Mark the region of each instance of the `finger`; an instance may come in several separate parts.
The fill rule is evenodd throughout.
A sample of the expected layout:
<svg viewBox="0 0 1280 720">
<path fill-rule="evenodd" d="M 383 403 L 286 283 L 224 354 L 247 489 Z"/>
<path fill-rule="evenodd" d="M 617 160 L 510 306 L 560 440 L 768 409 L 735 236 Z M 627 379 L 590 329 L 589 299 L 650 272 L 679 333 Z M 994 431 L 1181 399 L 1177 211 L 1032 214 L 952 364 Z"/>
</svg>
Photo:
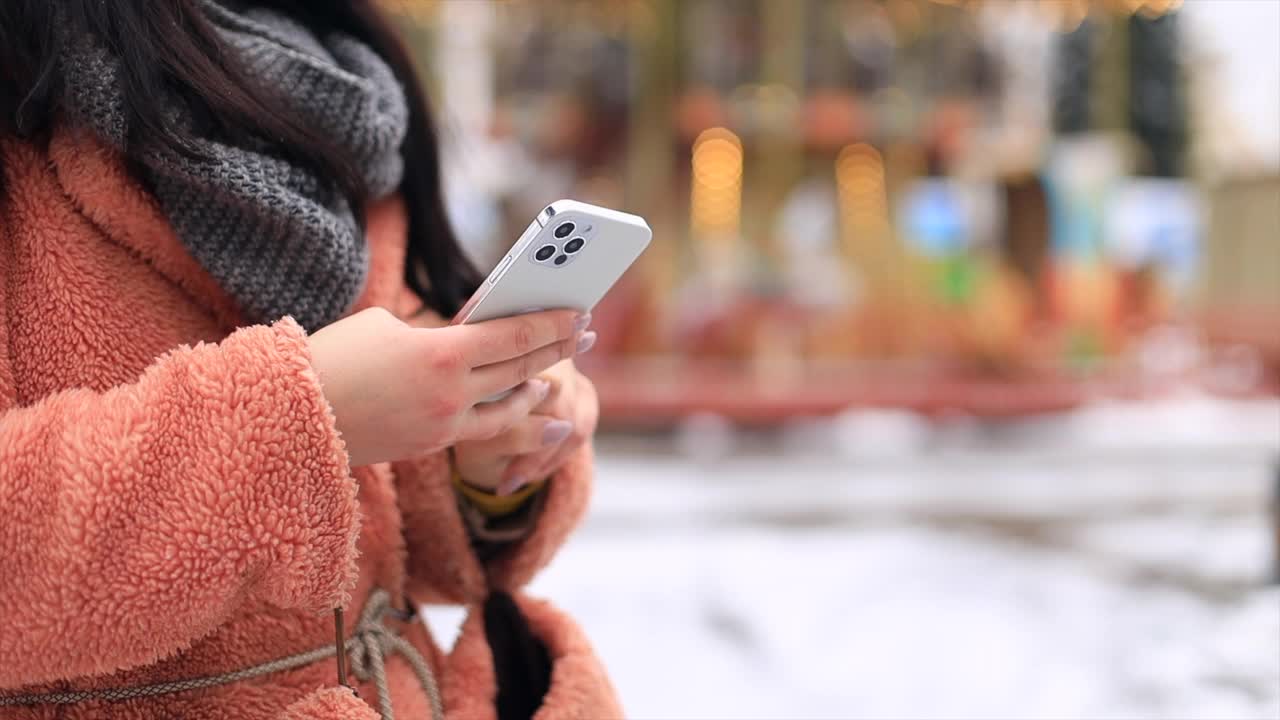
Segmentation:
<svg viewBox="0 0 1280 720">
<path fill-rule="evenodd" d="M 569 417 L 568 413 L 563 412 L 563 408 L 565 391 L 559 380 L 552 378 L 543 378 L 551 381 L 551 388 L 547 396 L 533 411 L 535 414 L 556 417 Z"/>
<path fill-rule="evenodd" d="M 532 477 L 541 477 L 549 475 L 558 470 L 568 463 L 575 452 L 591 439 L 594 434 L 598 421 L 598 401 L 594 386 L 583 375 L 577 378 L 577 390 L 574 411 L 570 416 L 574 417 L 572 434 L 556 446 L 546 459 L 533 472 Z M 512 474 L 509 467 L 506 476 Z"/>
<path fill-rule="evenodd" d="M 522 419 L 529 415 L 533 408 L 543 400 L 550 389 L 550 385 L 547 381 L 536 378 L 518 386 L 512 393 L 501 399 L 490 403 L 477 404 L 464 411 L 459 428 L 458 441 L 477 440 L 493 438 L 515 425 Z"/>
<path fill-rule="evenodd" d="M 540 377 L 549 380 L 552 386 L 548 395 L 534 410 L 534 414 L 545 415 L 560 418 L 572 419 L 574 415 L 572 404 L 574 393 L 573 380 L 572 375 L 566 377 L 550 373 L 544 373 Z"/>
<path fill-rule="evenodd" d="M 561 442 L 554 446 L 536 453 L 517 456 L 511 462 L 503 474 L 504 478 L 495 492 L 499 495 L 508 495 L 518 491 L 532 482 L 549 477 L 566 465 L 575 453 L 585 442 L 584 436 L 575 428 L 573 432 Z"/>
<path fill-rule="evenodd" d="M 457 338 L 463 359 L 471 367 L 475 368 L 521 357 L 541 348 L 568 340 L 586 328 L 590 321 L 590 316 L 566 309 L 531 313 L 473 324 L 452 326 L 441 331 Z"/>
<path fill-rule="evenodd" d="M 470 398 L 483 399 L 516 386 L 534 377 L 564 359 L 574 354 L 576 342 L 571 338 L 536 350 L 513 359 L 476 368 L 468 375 L 466 390 Z"/>
<path fill-rule="evenodd" d="M 572 456 L 594 433 L 598 420 L 598 400 L 593 384 L 580 374 L 575 381 L 577 390 L 572 433 L 555 446 L 534 454 L 520 456 L 514 459 L 504 473 L 504 479 L 496 491 L 500 495 L 514 493 L 530 482 L 550 475 L 568 463 Z"/>
<path fill-rule="evenodd" d="M 495 495 L 504 496 L 513 494 L 526 486 L 530 483 L 546 477 L 548 473 L 544 472 L 544 468 L 549 467 L 551 458 L 561 450 L 557 447 L 545 450 L 537 453 L 519 456 L 512 460 L 504 473 L 504 478 L 495 491 Z"/>
<path fill-rule="evenodd" d="M 552 450 L 569 436 L 573 429 L 573 423 L 567 420 L 543 415 L 531 414 L 520 420 L 514 425 L 494 438 L 476 444 L 480 451 L 498 457 L 509 457 L 520 456 Z"/>
<path fill-rule="evenodd" d="M 531 469 L 526 472 L 520 467 L 513 468 L 509 466 L 504 474 L 508 479 L 521 474 L 534 479 L 548 477 L 563 468 L 571 459 L 574 454 L 585 444 L 588 434 L 575 427 L 574 431 L 563 441 L 556 446 L 541 454 L 532 465 Z M 512 465 L 518 464 L 514 461 Z"/>
<path fill-rule="evenodd" d="M 594 434 L 598 425 L 600 408 L 598 394 L 594 385 L 589 378 L 579 373 L 575 380 L 575 386 L 577 398 L 576 407 L 575 425 L 581 432 L 585 439 L 590 439 Z"/>
</svg>

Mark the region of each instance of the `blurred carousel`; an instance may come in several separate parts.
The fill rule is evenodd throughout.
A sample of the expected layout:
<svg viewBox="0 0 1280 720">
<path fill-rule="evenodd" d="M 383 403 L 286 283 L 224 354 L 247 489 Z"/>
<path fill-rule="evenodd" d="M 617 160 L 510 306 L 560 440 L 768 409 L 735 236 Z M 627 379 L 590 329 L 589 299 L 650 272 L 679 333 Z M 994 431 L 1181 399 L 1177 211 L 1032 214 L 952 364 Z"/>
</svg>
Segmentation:
<svg viewBox="0 0 1280 720">
<path fill-rule="evenodd" d="M 539 207 L 563 196 L 642 213 L 656 231 L 652 249 L 594 313 L 603 340 L 584 365 L 598 386 L 606 423 L 660 425 L 698 412 L 761 425 L 869 406 L 1001 418 L 1060 411 L 1098 397 L 1151 395 L 1192 384 L 1220 394 L 1276 393 L 1280 363 L 1275 270 L 1280 264 L 1274 176 L 1226 176 L 1216 164 L 1212 142 L 1225 126 L 1183 41 L 1177 0 L 1063 0 L 1017 3 L 956 0 L 722 0 L 595 3 L 389 3 L 412 30 L 429 67 L 470 68 L 436 75 L 444 105 L 455 110 L 471 198 L 458 199 L 459 217 L 489 219 L 463 230 L 492 240 L 477 252 L 483 263 L 497 258 Z"/>
</svg>

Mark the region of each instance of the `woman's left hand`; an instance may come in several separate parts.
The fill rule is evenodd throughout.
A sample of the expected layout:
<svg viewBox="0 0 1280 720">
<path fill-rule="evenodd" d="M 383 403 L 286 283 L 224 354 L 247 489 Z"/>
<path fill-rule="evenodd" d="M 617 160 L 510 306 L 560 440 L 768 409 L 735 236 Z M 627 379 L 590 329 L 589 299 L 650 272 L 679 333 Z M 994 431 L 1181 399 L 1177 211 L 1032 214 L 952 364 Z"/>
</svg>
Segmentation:
<svg viewBox="0 0 1280 720">
<path fill-rule="evenodd" d="M 538 376 L 551 382 L 549 394 L 526 418 L 505 432 L 493 438 L 460 443 L 454 446 L 454 459 L 461 478 L 469 485 L 504 495 L 512 494 L 529 483 L 548 477 L 566 463 L 574 451 L 581 447 L 594 433 L 598 417 L 598 400 L 593 384 L 578 371 L 571 360 L 563 360 Z"/>
</svg>

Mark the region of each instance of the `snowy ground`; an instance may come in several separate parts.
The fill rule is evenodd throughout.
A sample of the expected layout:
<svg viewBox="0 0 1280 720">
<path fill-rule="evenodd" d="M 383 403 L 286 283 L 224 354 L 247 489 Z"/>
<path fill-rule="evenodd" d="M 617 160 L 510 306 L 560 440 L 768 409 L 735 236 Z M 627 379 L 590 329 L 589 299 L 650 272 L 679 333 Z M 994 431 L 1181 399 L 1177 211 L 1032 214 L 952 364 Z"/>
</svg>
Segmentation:
<svg viewBox="0 0 1280 720">
<path fill-rule="evenodd" d="M 894 414 L 862 414 L 767 435 L 732 436 L 705 418 L 674 443 L 657 436 L 602 437 L 596 505 L 589 523 L 534 586 L 534 592 L 556 599 L 585 625 L 614 676 L 627 709 L 635 718 L 1280 718 L 1280 588 L 1266 584 L 1274 569 L 1274 533 L 1268 512 L 1280 451 L 1280 403 L 1225 404 L 1191 396 L 1145 407 L 1105 406 L 1050 420 L 994 427 L 959 421 L 936 427 Z"/>
</svg>

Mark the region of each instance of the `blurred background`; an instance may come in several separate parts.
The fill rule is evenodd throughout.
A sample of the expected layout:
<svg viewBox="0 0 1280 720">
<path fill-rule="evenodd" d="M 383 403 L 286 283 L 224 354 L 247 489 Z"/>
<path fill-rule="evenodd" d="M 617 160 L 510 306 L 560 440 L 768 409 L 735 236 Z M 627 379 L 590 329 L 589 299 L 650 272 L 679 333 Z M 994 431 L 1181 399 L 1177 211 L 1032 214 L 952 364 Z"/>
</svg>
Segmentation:
<svg viewBox="0 0 1280 720">
<path fill-rule="evenodd" d="M 595 513 L 535 587 L 579 616 L 612 671 L 628 711 L 636 718 L 1280 718 L 1280 154 L 1280 0 L 384 0 L 419 55 L 440 117 L 452 217 L 481 267 L 490 268 L 542 206 L 565 196 L 644 215 L 655 231 L 652 247 L 594 314 L 602 340 L 583 364 L 602 396 Z M 446 638 L 457 619 L 444 610 L 431 617 Z"/>
</svg>

